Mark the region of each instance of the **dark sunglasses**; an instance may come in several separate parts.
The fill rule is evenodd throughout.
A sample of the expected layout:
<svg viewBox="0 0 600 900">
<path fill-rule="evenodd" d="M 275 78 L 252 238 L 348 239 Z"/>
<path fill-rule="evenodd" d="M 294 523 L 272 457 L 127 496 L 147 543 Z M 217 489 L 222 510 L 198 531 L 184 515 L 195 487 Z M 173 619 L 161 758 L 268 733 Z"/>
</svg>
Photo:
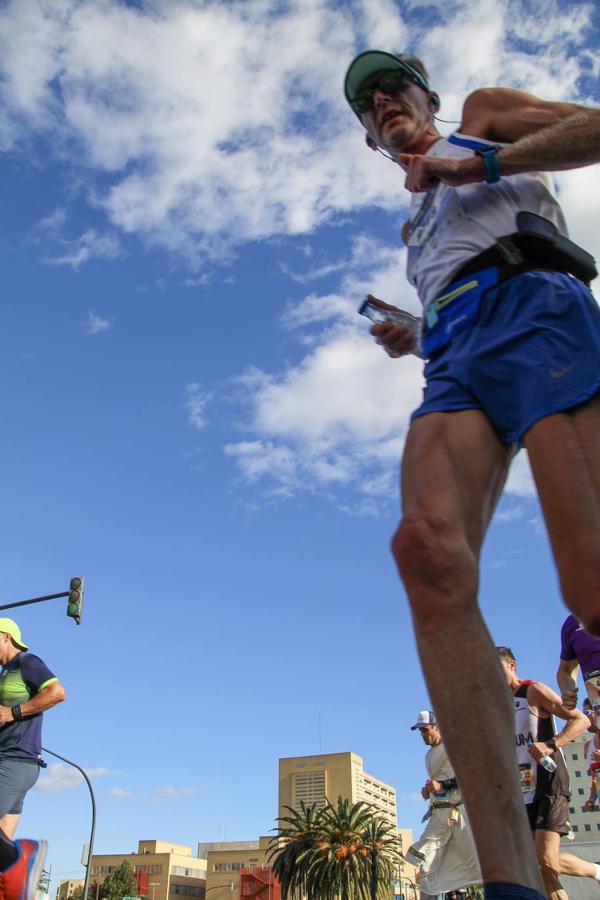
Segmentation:
<svg viewBox="0 0 600 900">
<path fill-rule="evenodd" d="M 411 83 L 416 83 L 410 77 L 401 72 L 392 72 L 381 75 L 367 87 L 362 87 L 357 93 L 351 104 L 355 112 L 362 114 L 374 107 L 374 92 L 378 90 L 388 94 L 400 93 L 407 90 Z"/>
</svg>

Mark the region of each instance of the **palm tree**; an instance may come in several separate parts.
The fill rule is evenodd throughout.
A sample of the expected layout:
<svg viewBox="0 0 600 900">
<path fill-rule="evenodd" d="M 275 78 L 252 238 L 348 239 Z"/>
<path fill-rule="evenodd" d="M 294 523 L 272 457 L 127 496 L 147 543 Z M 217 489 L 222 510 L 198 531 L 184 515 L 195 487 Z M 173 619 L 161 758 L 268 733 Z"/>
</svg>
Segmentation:
<svg viewBox="0 0 600 900">
<path fill-rule="evenodd" d="M 400 858 L 396 829 L 380 817 L 372 806 L 363 802 L 353 804 L 339 797 L 336 806 L 328 802 L 324 806 L 300 804 L 299 811 L 287 808 L 290 815 L 280 818 L 278 833 L 271 841 L 270 858 L 281 886 L 283 899 L 306 896 L 311 900 L 388 900 L 391 895 L 391 881 Z"/>
</svg>

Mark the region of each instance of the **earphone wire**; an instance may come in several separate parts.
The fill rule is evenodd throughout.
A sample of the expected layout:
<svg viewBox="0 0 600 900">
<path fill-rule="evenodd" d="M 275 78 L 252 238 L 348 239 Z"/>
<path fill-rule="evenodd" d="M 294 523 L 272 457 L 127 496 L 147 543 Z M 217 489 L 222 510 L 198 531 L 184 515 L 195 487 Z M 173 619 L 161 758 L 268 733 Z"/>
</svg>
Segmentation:
<svg viewBox="0 0 600 900">
<path fill-rule="evenodd" d="M 438 121 L 448 124 L 461 124 L 461 120 L 447 120 L 440 117 L 434 114 L 433 113 L 433 118 Z"/>
<path fill-rule="evenodd" d="M 388 154 L 383 151 L 377 146 L 376 148 L 378 152 L 382 154 L 385 158 L 395 163 L 396 163 L 396 161 L 392 156 Z"/>
</svg>

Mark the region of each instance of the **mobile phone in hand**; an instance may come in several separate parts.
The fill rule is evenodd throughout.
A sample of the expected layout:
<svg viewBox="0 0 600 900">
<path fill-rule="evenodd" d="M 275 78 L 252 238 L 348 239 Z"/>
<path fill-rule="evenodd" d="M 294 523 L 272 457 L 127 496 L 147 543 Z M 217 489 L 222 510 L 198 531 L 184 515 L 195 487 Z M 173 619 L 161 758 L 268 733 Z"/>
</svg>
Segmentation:
<svg viewBox="0 0 600 900">
<path fill-rule="evenodd" d="M 361 305 L 358 312 L 370 319 L 373 323 L 378 324 L 388 321 L 407 326 L 412 330 L 414 334 L 418 337 L 420 333 L 421 320 L 406 311 L 382 309 L 374 304 L 367 298 Z"/>
</svg>

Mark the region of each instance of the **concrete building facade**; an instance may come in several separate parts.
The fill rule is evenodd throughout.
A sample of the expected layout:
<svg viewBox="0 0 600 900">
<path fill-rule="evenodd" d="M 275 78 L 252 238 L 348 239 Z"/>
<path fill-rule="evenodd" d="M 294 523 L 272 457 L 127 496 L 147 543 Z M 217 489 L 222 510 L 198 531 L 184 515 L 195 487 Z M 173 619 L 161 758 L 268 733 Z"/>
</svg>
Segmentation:
<svg viewBox="0 0 600 900">
<path fill-rule="evenodd" d="M 76 888 L 83 887 L 84 883 L 84 879 L 64 879 L 60 881 L 56 891 L 56 900 L 70 900 Z"/>
<path fill-rule="evenodd" d="M 198 844 L 198 857 L 206 860 L 206 888 L 207 900 L 239 900 L 241 893 L 241 879 L 242 871 L 253 872 L 260 869 L 270 869 L 267 857 L 270 837 L 264 836 L 255 841 L 203 843 Z"/>
<path fill-rule="evenodd" d="M 142 882 L 148 886 L 142 893 L 150 900 L 175 900 L 181 898 L 203 898 L 206 884 L 206 860 L 193 857 L 191 847 L 158 840 L 140 840 L 137 849 L 129 854 L 94 854 L 91 861 L 90 878 L 91 886 L 89 900 L 101 900 L 101 882 L 125 861 L 129 862 L 136 876 L 143 876 Z"/>
<path fill-rule="evenodd" d="M 327 801 L 335 804 L 339 796 L 354 803 L 361 801 L 367 802 L 374 806 L 383 818 L 395 826 L 397 821 L 396 790 L 368 773 L 364 771 L 363 757 L 351 752 L 333 754 L 323 754 L 299 757 L 283 758 L 279 760 L 279 816 L 286 815 L 285 806 L 298 810 L 300 801 L 310 804 L 315 802 L 323 804 Z"/>
</svg>

